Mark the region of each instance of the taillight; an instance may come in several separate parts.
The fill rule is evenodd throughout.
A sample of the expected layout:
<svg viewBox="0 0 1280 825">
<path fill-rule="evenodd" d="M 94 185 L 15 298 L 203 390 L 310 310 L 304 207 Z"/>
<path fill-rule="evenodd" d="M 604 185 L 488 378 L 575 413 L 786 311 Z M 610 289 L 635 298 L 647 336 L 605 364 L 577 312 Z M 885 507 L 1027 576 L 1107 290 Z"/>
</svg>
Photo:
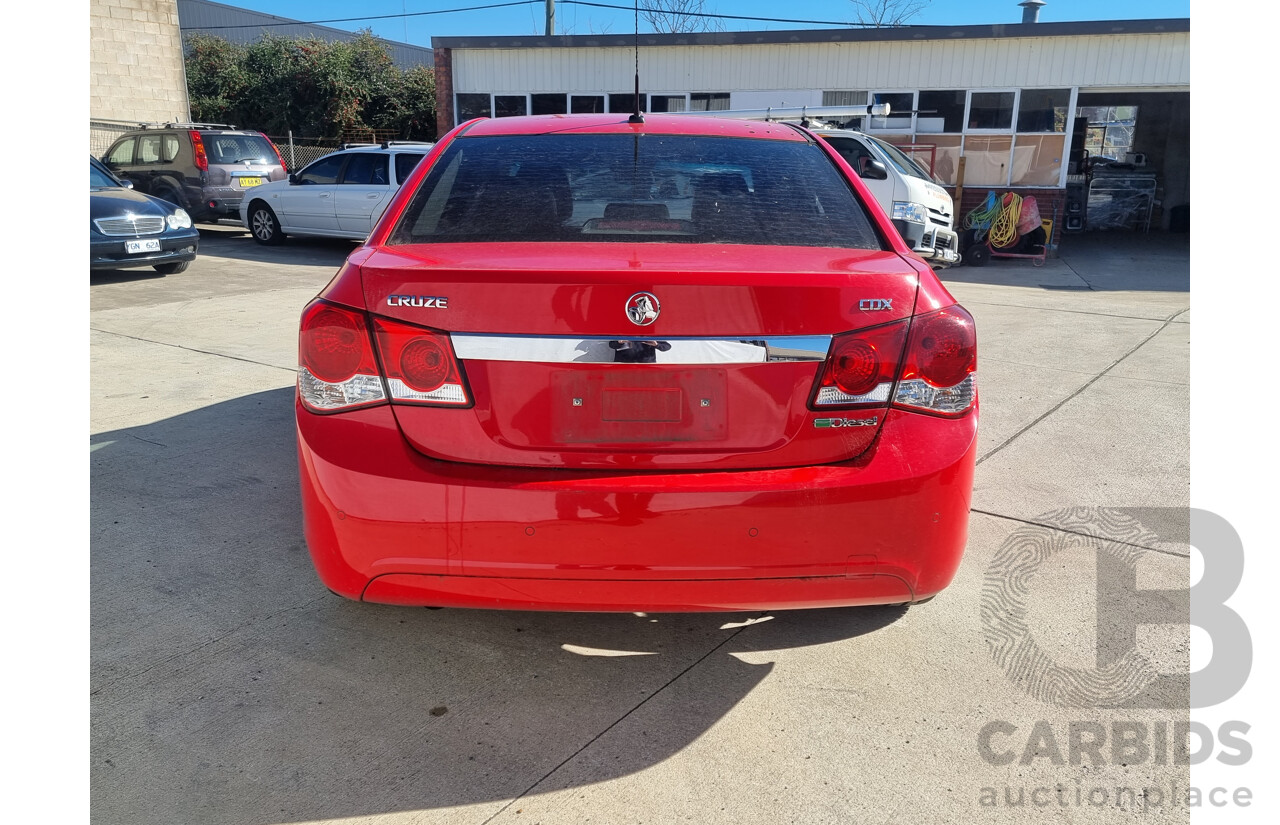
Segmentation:
<svg viewBox="0 0 1280 825">
<path fill-rule="evenodd" d="M 971 407 L 975 397 L 974 374 L 976 370 L 976 332 L 972 316 L 958 304 L 912 318 L 910 336 L 899 382 L 893 401 L 895 406 L 949 415 L 962 414 Z"/>
<path fill-rule="evenodd" d="M 191 138 L 195 157 L 195 163 L 198 169 L 202 171 L 208 171 L 209 167 L 208 159 L 205 147 L 200 133 L 196 131 L 189 132 Z"/>
<path fill-rule="evenodd" d="M 835 337 L 812 402 L 814 408 L 831 409 L 860 405 L 884 405 L 888 403 L 907 332 L 907 321 L 900 321 Z"/>
<path fill-rule="evenodd" d="M 263 134 L 259 133 L 267 142 L 271 147 L 275 154 L 282 169 L 287 172 L 288 170 L 281 153 L 279 149 L 270 138 Z"/>
<path fill-rule="evenodd" d="M 933 312 L 872 328 L 835 336 L 811 403 L 812 409 L 821 410 L 890 405 L 942 415 L 961 415 L 972 406 L 976 395 L 973 375 L 976 369 L 976 335 L 972 316 L 960 306 L 954 305 Z"/>
<path fill-rule="evenodd" d="M 374 324 L 378 350 L 393 403 L 463 407 L 472 405 L 462 371 L 446 333 L 376 317 Z"/>
<path fill-rule="evenodd" d="M 386 398 L 364 313 L 316 299 L 304 311 L 300 325 L 298 390 L 301 399 L 306 406 L 317 412 L 330 412 L 385 402 Z"/>
</svg>

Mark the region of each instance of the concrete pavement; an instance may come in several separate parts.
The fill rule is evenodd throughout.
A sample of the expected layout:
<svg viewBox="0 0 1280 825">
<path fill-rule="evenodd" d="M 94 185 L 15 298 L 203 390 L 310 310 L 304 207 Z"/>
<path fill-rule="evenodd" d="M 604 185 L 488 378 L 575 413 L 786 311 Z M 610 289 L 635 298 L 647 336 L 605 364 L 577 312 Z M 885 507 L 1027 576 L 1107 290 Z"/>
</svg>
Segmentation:
<svg viewBox="0 0 1280 825">
<path fill-rule="evenodd" d="M 1155 699 L 1162 708 L 1097 709 L 1047 701 L 1007 672 L 989 653 L 993 616 L 982 607 L 1010 536 L 1037 537 L 1062 545 L 1034 575 L 1026 620 L 1043 652 L 1066 669 L 1094 666 L 1096 552 L 1104 536 L 1135 553 L 1142 588 L 1186 587 L 1187 550 L 1118 518 L 1086 531 L 1043 516 L 1070 507 L 1187 506 L 1188 502 L 1189 260 L 1185 236 L 1071 238 L 1043 269 L 1014 260 L 945 272 L 948 287 L 977 318 L 980 340 L 981 445 L 967 558 L 951 588 L 919 607 L 742 614 L 622 616 L 407 609 L 349 603 L 319 585 L 301 539 L 292 412 L 297 317 L 354 245 L 300 240 L 266 251 L 229 226 L 203 228 L 201 256 L 186 273 L 160 278 L 138 271 L 91 277 L 92 803 L 95 823 L 295 823 L 328 820 L 379 823 L 764 823 L 935 822 L 1185 822 L 1188 767 L 1110 748 L 1120 729 L 1169 730 L 1188 715 L 1176 681 Z M 1186 672 L 1187 633 L 1140 635 L 1140 651 L 1160 673 Z M 1099 729 L 1107 740 L 1093 757 L 1085 746 Z"/>
</svg>

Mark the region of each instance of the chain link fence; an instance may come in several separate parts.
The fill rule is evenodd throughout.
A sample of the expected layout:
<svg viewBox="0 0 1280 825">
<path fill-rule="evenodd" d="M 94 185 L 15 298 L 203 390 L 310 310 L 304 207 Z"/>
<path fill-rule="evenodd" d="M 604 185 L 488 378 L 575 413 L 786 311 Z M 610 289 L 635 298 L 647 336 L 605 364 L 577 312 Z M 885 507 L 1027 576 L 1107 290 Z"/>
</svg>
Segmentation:
<svg viewBox="0 0 1280 825">
<path fill-rule="evenodd" d="M 341 138 L 303 138 L 291 135 L 279 136 L 268 136 L 279 149 L 290 171 L 298 170 L 317 159 L 338 149 L 345 144 L 380 144 L 385 141 L 396 139 L 397 135 L 394 130 L 369 129 L 344 132 Z"/>
<path fill-rule="evenodd" d="M 298 170 L 315 160 L 338 149 L 341 144 L 340 140 L 329 138 L 300 138 L 292 135 L 280 136 L 268 135 L 269 139 L 277 146 L 289 170 L 294 171 Z"/>
<path fill-rule="evenodd" d="M 96 119 L 90 118 L 90 156 L 101 159 L 110 147 L 119 136 L 138 127 L 138 123 Z"/>
</svg>

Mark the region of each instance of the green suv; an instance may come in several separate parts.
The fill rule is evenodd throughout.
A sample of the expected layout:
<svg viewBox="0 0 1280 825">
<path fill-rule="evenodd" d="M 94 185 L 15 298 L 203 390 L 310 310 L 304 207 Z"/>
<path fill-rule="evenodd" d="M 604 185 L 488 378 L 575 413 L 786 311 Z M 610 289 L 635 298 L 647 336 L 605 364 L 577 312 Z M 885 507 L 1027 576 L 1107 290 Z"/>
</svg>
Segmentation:
<svg viewBox="0 0 1280 825">
<path fill-rule="evenodd" d="M 267 182 L 287 179 L 287 170 L 278 150 L 268 137 L 257 131 L 239 130 L 224 124 L 190 123 L 146 124 L 119 137 L 102 157 L 103 163 L 118 177 L 132 182 L 135 190 L 170 202 L 185 209 L 197 221 L 215 221 L 222 218 L 239 218 L 240 208 L 246 192 Z"/>
</svg>

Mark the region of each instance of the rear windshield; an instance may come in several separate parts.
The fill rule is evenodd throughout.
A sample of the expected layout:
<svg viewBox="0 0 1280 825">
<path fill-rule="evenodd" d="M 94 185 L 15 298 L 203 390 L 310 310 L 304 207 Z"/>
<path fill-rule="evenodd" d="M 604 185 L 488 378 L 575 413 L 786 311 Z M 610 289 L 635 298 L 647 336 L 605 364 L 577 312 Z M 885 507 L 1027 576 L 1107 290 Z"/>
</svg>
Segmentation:
<svg viewBox="0 0 1280 825">
<path fill-rule="evenodd" d="M 528 241 L 677 242 L 810 246 L 880 249 L 882 245 L 867 215 L 848 184 L 820 146 L 802 142 L 696 136 L 555 134 L 528 136 L 463 137 L 454 141 L 435 163 L 390 236 L 389 244 Z"/>
<path fill-rule="evenodd" d="M 224 135 L 204 134 L 202 139 L 208 154 L 209 161 L 214 164 L 230 164 L 248 161 L 274 164 L 278 162 L 275 153 L 266 139 L 257 135 Z"/>
</svg>

